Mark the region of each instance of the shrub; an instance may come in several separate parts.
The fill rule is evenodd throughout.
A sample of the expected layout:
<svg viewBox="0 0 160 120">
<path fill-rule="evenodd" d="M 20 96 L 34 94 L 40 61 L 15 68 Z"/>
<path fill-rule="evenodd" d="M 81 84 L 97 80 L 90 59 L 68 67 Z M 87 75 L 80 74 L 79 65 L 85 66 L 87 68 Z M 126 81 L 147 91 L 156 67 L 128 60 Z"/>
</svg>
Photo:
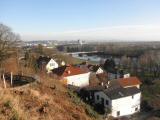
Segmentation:
<svg viewBox="0 0 160 120">
<path fill-rule="evenodd" d="M 8 108 L 12 108 L 12 104 L 10 100 L 7 100 L 4 104 L 4 106 Z"/>
<path fill-rule="evenodd" d="M 87 105 L 86 104 L 86 108 L 85 111 L 88 116 L 98 119 L 100 119 L 100 115 L 95 111 L 94 110 L 91 106 Z"/>
<path fill-rule="evenodd" d="M 149 101 L 143 100 L 141 104 L 141 107 L 142 111 L 148 112 L 149 111 L 153 110 L 153 109 L 148 102 Z"/>
<path fill-rule="evenodd" d="M 77 95 L 78 94 L 73 93 L 73 91 L 69 90 L 68 89 L 68 94 L 72 100 L 76 105 L 81 105 L 85 107 L 85 111 L 88 116 L 93 117 L 97 119 L 101 118 L 100 117 L 100 115 L 95 111 L 94 110 L 90 105 L 86 104 L 82 101 L 81 100 Z"/>
<path fill-rule="evenodd" d="M 74 93 L 70 90 L 68 90 L 68 94 L 72 100 L 75 104 L 80 105 L 81 103 L 81 101 L 79 97 Z"/>
</svg>

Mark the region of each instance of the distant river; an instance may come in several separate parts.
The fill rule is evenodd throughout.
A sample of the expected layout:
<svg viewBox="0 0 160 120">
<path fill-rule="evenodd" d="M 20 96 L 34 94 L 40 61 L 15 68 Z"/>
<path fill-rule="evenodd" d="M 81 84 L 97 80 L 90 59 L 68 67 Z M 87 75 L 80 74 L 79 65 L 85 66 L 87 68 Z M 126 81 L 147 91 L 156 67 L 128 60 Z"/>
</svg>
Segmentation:
<svg viewBox="0 0 160 120">
<path fill-rule="evenodd" d="M 82 60 L 86 60 L 87 62 L 87 60 L 95 62 L 100 62 L 100 61 L 102 58 L 96 55 L 92 56 L 90 56 L 84 55 L 80 56 L 77 54 L 73 54 L 72 57 L 77 58 Z"/>
<path fill-rule="evenodd" d="M 117 65 L 121 64 L 121 58 L 123 57 L 117 57 L 108 55 L 104 56 L 93 55 L 89 55 L 89 56 L 85 54 L 81 55 L 77 54 L 73 54 L 72 57 L 87 61 L 87 60 L 90 61 L 94 62 L 98 64 L 101 62 L 103 62 L 107 59 L 112 57 L 114 60 L 116 64 Z M 138 63 L 138 59 L 136 57 L 132 57 L 131 60 L 134 64 L 137 64 Z"/>
</svg>

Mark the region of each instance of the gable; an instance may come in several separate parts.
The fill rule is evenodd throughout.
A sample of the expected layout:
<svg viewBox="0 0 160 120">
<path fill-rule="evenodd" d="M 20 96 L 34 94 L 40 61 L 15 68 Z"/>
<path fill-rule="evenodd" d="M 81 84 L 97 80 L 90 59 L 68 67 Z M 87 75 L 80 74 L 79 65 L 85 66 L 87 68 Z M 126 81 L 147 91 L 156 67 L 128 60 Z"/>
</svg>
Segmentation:
<svg viewBox="0 0 160 120">
<path fill-rule="evenodd" d="M 100 66 L 99 69 L 95 72 L 98 73 L 103 73 L 103 70 Z"/>
<path fill-rule="evenodd" d="M 51 58 L 47 65 L 51 66 L 54 66 L 58 65 L 57 62 L 52 59 Z M 53 65 L 51 65 L 51 64 L 52 64 Z"/>
</svg>

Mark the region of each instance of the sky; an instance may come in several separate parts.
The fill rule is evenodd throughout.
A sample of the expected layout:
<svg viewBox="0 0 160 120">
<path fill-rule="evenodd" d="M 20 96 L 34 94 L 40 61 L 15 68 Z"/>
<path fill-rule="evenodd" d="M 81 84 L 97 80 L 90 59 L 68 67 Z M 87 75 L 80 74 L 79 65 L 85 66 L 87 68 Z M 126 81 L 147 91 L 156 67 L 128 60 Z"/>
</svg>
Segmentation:
<svg viewBox="0 0 160 120">
<path fill-rule="evenodd" d="M 21 35 L 22 40 L 75 40 L 79 39 L 84 40 L 89 40 L 122 41 L 120 40 L 129 41 L 160 41 L 160 0 L 0 0 L 0 22 L 12 28 L 13 31 Z"/>
</svg>

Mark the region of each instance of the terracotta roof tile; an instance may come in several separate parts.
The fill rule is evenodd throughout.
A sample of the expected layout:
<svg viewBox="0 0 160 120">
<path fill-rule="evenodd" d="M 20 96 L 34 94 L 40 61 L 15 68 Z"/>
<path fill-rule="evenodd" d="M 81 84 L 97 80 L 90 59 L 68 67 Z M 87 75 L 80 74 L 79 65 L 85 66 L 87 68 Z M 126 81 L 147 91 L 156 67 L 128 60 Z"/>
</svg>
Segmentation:
<svg viewBox="0 0 160 120">
<path fill-rule="evenodd" d="M 130 86 L 140 85 L 141 84 L 140 80 L 136 77 L 130 77 L 128 78 L 122 78 L 118 79 L 119 82 L 121 86 L 125 87 Z"/>
<path fill-rule="evenodd" d="M 68 66 L 67 68 L 66 66 L 66 69 L 63 74 L 63 75 L 61 76 L 66 77 L 75 75 L 82 74 L 89 72 L 84 69 L 77 67 L 72 66 Z"/>
<path fill-rule="evenodd" d="M 57 76 L 66 77 L 75 75 L 87 73 L 89 72 L 85 69 L 80 68 L 75 66 L 65 66 L 57 68 L 56 68 L 52 70 L 53 73 L 59 75 Z"/>
</svg>

